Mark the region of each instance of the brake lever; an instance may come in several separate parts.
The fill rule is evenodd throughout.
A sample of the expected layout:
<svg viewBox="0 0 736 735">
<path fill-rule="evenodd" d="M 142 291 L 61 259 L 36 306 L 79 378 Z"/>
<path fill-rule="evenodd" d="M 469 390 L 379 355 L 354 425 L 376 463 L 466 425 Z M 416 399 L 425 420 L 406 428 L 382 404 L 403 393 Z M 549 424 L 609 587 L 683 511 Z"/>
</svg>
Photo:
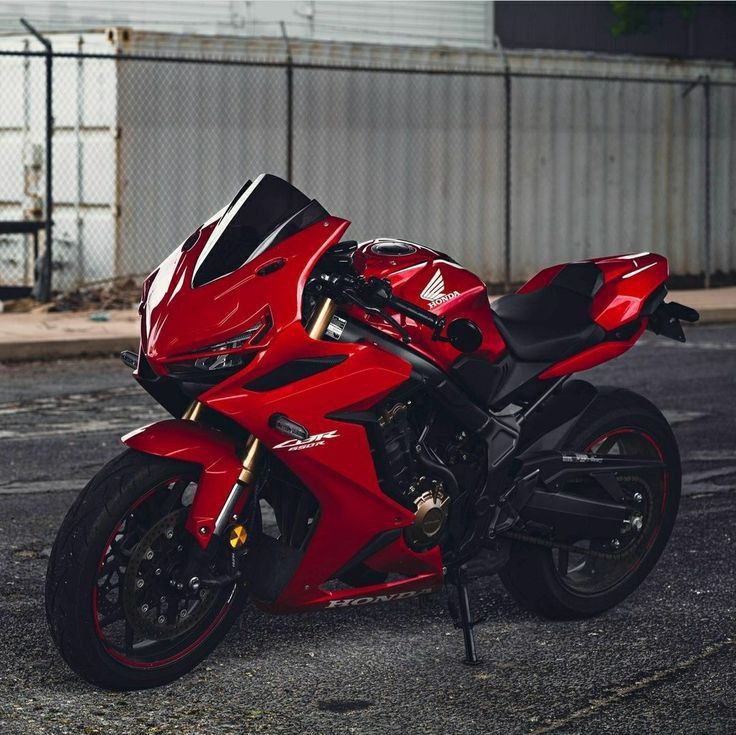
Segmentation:
<svg viewBox="0 0 736 735">
<path fill-rule="evenodd" d="M 378 312 L 382 318 L 388 322 L 398 331 L 401 336 L 402 341 L 406 344 L 411 343 L 411 337 L 404 327 L 400 325 L 398 321 L 395 318 L 379 309 L 378 308 Z"/>
<path fill-rule="evenodd" d="M 370 304 L 363 296 L 358 294 L 359 289 L 365 289 L 368 283 L 359 276 L 351 277 L 346 274 L 341 274 L 340 278 L 331 282 L 327 280 L 322 282 L 323 288 L 329 288 L 332 292 L 333 298 L 338 299 L 342 298 L 355 304 L 368 313 L 377 316 L 390 324 L 400 334 L 402 342 L 411 343 L 411 337 L 407 331 L 397 320 L 377 306 Z"/>
<path fill-rule="evenodd" d="M 393 326 L 400 335 L 403 343 L 407 344 L 411 342 L 411 337 L 404 327 L 394 318 L 390 315 L 384 312 L 381 308 L 371 305 L 365 301 L 352 290 L 347 290 L 343 292 L 354 303 L 368 313 L 373 314 L 381 318 Z"/>
</svg>

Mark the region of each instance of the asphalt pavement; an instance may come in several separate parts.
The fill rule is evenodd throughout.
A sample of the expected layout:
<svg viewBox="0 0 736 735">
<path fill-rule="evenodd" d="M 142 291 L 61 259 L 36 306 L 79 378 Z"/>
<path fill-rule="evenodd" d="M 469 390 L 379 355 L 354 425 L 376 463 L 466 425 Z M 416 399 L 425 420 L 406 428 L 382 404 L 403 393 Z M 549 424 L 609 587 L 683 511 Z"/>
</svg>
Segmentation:
<svg viewBox="0 0 736 735">
<path fill-rule="evenodd" d="M 476 630 L 483 663 L 475 669 L 462 666 L 462 635 L 451 626 L 443 593 L 397 604 L 278 617 L 248 610 L 211 658 L 186 677 L 162 689 L 124 694 L 101 692 L 80 681 L 64 665 L 47 634 L 42 601 L 44 573 L 55 532 L 78 491 L 101 465 L 121 450 L 119 435 L 163 415 L 115 358 L 0 366 L 0 733 L 183 733 L 438 733 L 735 733 L 736 722 L 736 326 L 706 326 L 690 329 L 686 345 L 648 335 L 627 355 L 586 375 L 594 382 L 624 386 L 639 391 L 663 408 L 675 428 L 683 458 L 685 493 L 676 530 L 660 562 L 643 586 L 618 608 L 591 620 L 559 623 L 542 620 L 517 607 L 494 578 L 473 589 L 476 611 L 488 617 Z"/>
</svg>

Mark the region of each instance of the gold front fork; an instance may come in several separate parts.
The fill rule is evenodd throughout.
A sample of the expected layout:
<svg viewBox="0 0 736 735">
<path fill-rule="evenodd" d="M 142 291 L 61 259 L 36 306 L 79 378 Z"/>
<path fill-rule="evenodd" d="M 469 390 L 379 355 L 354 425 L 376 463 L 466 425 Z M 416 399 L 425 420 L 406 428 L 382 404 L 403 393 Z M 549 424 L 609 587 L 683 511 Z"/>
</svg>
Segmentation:
<svg viewBox="0 0 736 735">
<path fill-rule="evenodd" d="M 320 339 L 324 334 L 336 310 L 336 303 L 330 298 L 324 298 L 317 308 L 307 324 L 307 333 L 313 339 Z M 262 447 L 260 440 L 252 435 L 247 440 L 242 462 L 242 468 L 237 481 L 243 485 L 249 485 L 253 480 L 256 465 L 261 453 Z M 205 405 L 196 400 L 191 403 L 182 416 L 182 419 L 197 421 L 201 415 Z"/>
</svg>

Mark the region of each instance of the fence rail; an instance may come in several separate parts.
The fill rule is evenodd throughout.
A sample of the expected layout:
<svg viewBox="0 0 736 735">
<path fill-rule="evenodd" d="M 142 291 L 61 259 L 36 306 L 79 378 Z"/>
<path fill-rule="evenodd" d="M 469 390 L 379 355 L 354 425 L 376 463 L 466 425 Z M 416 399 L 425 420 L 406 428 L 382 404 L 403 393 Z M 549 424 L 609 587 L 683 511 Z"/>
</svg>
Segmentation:
<svg viewBox="0 0 736 735">
<path fill-rule="evenodd" d="M 684 77 L 565 73 L 504 67 L 495 69 L 314 63 L 292 58 L 255 60 L 137 54 L 42 52 L 25 49 L 0 50 L 0 221 L 47 220 L 55 227 L 48 247 L 34 264 L 33 244 L 27 234 L 0 234 L 0 290 L 32 286 L 48 274 L 47 286 L 60 290 L 103 279 L 137 275 L 151 270 L 202 221 L 232 197 L 245 179 L 264 170 L 289 178 L 332 211 L 353 221 L 351 232 L 357 239 L 389 235 L 422 242 L 450 253 L 493 284 L 508 288 L 549 263 L 625 251 L 658 250 L 669 257 L 673 274 L 707 285 L 734 277 L 736 270 L 736 82 L 704 76 Z M 54 118 L 46 141 L 46 102 L 53 102 Z M 49 93 L 44 70 L 53 63 L 53 81 Z M 53 160 L 53 181 L 46 173 Z"/>
</svg>

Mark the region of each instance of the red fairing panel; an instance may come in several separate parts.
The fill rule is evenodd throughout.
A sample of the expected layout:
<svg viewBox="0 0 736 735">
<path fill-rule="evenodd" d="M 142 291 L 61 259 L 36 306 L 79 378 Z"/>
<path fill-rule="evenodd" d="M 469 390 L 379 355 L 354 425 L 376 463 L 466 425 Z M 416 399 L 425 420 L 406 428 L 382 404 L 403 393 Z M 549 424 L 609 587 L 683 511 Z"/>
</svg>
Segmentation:
<svg viewBox="0 0 736 735">
<path fill-rule="evenodd" d="M 638 329 L 630 339 L 621 341 L 610 341 L 601 343 L 557 363 L 540 374 L 539 379 L 555 378 L 586 370 L 615 358 L 627 351 L 634 345 L 646 328 L 647 319 L 644 319 Z"/>
<path fill-rule="evenodd" d="M 414 252 L 396 257 L 375 254 L 372 250 L 375 240 L 360 245 L 354 260 L 356 270 L 365 277 L 385 278 L 390 281 L 394 295 L 418 305 L 445 319 L 448 324 L 455 318 L 467 318 L 475 322 L 483 334 L 483 342 L 473 356 L 494 362 L 505 351 L 505 344 L 497 329 L 493 320 L 485 284 L 471 272 L 448 260 L 433 250 L 411 243 Z M 450 343 L 434 341 L 430 330 L 402 314 L 393 315 L 412 337 L 412 348 L 447 371 L 461 355 Z M 351 312 L 352 316 L 396 338 L 401 337 L 384 321 L 355 308 Z"/>
<path fill-rule="evenodd" d="M 205 350 L 209 345 L 234 337 L 246 330 L 267 312 L 274 326 L 257 348 L 262 349 L 282 331 L 300 321 L 302 292 L 308 275 L 321 255 L 339 240 L 349 225 L 348 221 L 334 217 L 327 217 L 280 244 L 274 251 L 268 251 L 235 271 L 196 288 L 191 285 L 196 263 L 215 225 L 209 224 L 203 227 L 195 244 L 186 252 L 177 249 L 161 264 L 147 294 L 145 314 L 142 326 L 142 347 L 150 365 L 160 376 L 166 373 L 166 363 L 184 359 L 188 356 L 204 357 L 215 353 Z M 267 265 L 283 261 L 283 267 L 265 276 L 258 275 Z"/>
<path fill-rule="evenodd" d="M 199 398 L 202 402 L 239 422 L 255 435 L 304 482 L 320 504 L 319 520 L 302 562 L 294 577 L 271 609 L 281 611 L 307 606 L 322 606 L 356 593 L 323 592 L 319 587 L 379 534 L 389 529 L 409 526 L 414 520 L 414 514 L 390 498 L 380 489 L 365 429 L 361 425 L 332 417 L 336 413 L 369 408 L 408 380 L 412 368 L 407 362 L 374 346 L 311 340 L 300 325 L 295 326 L 287 339 L 274 342 L 268 351 L 262 352 L 246 372 L 247 379 L 243 380 L 242 373 L 218 385 Z M 384 553 L 383 562 L 395 572 L 411 569 L 417 577 L 398 584 L 396 592 L 424 589 L 442 582 L 442 564 L 439 549 L 419 554 L 402 544 L 392 544 Z M 276 389 L 263 392 L 242 388 L 252 380 L 297 357 L 339 355 L 347 357 L 344 361 L 316 375 Z M 307 428 L 311 438 L 305 444 L 290 440 L 269 426 L 269 418 L 278 411 Z"/>
<path fill-rule="evenodd" d="M 548 285 L 557 274 L 567 263 L 552 266 L 542 270 L 534 276 L 517 290 L 517 293 L 522 294 L 529 293 Z"/>
<path fill-rule="evenodd" d="M 380 533 L 412 524 L 415 515 L 385 494 L 379 485 L 364 426 L 339 418 L 338 413 L 368 409 L 407 381 L 412 370 L 408 362 L 371 344 L 353 344 L 311 339 L 301 323 L 301 300 L 305 281 L 320 256 L 338 241 L 350 223 L 330 216 L 302 231 L 232 273 L 195 289 L 191 287 L 194 264 L 212 228 L 206 225 L 190 252 L 173 254 L 162 266 L 148 293 L 143 343 L 148 361 L 160 375 L 178 361 L 209 355 L 203 347 L 241 334 L 267 311 L 273 325 L 257 344 L 243 347 L 253 358 L 244 368 L 197 397 L 200 402 L 239 423 L 257 438 L 298 476 L 320 504 L 319 521 L 297 572 L 271 609 L 281 612 L 311 606 L 324 606 L 354 595 L 356 591 L 324 592 L 321 586 Z M 438 548 L 425 552 L 411 551 L 402 540 L 382 549 L 376 562 L 385 570 L 412 575 L 408 579 L 376 587 L 376 593 L 414 594 L 443 584 L 441 552 Z M 185 458 L 203 464 L 205 484 L 196 493 L 190 529 L 213 523 L 240 469 L 231 462 L 218 481 L 210 481 L 208 457 L 190 452 Z M 339 356 L 342 361 L 313 376 L 270 390 L 248 388 L 253 381 L 299 358 Z M 268 419 L 279 412 L 307 428 L 311 439 L 301 444 L 272 429 Z M 143 451 L 162 452 L 142 438 L 135 445 Z M 278 261 L 279 269 L 263 268 Z"/>
<path fill-rule="evenodd" d="M 655 291 L 666 282 L 668 275 L 668 264 L 666 258 L 657 254 L 644 253 L 638 254 L 595 259 L 593 261 L 603 273 L 605 283 L 594 296 L 591 311 L 592 318 L 606 331 L 612 331 L 638 318 L 645 301 Z"/>
</svg>

